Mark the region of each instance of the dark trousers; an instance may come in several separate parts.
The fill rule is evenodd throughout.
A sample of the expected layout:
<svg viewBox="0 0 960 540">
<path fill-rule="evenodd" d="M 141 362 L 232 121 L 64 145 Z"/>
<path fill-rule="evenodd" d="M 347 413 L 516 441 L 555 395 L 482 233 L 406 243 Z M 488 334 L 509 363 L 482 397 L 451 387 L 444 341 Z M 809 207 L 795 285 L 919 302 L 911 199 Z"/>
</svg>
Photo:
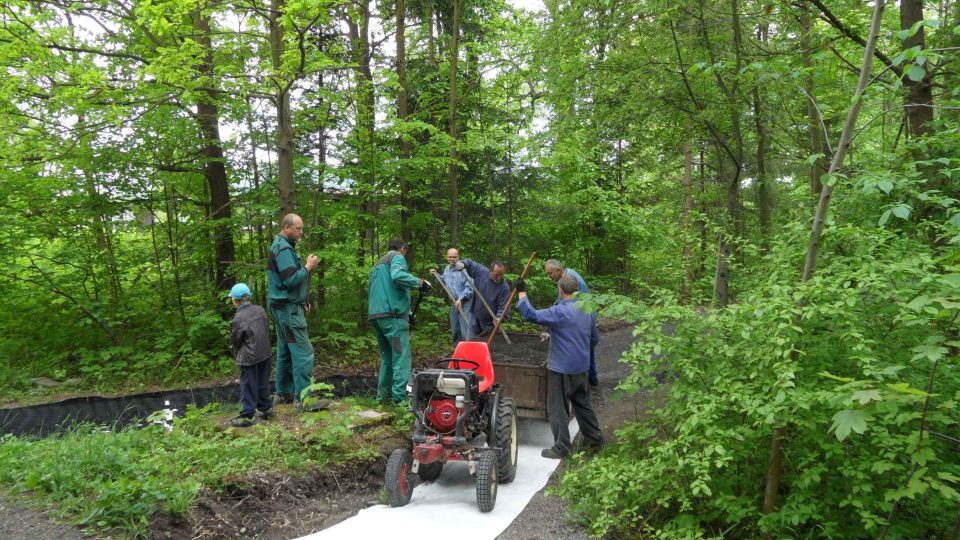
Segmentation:
<svg viewBox="0 0 960 540">
<path fill-rule="evenodd" d="M 563 456 L 570 455 L 572 448 L 569 426 L 569 415 L 567 411 L 567 402 L 572 406 L 572 411 L 578 423 L 580 431 L 586 444 L 596 446 L 602 445 L 604 441 L 598 420 L 592 406 L 587 372 L 571 375 L 563 374 L 547 369 L 547 408 L 548 418 L 554 439 L 554 451 Z"/>
<path fill-rule="evenodd" d="M 272 407 L 272 403 L 270 387 L 270 379 L 272 359 L 267 359 L 256 364 L 248 366 L 240 366 L 240 391 L 242 407 L 240 417 L 254 418 L 256 410 L 265 411 Z"/>
</svg>

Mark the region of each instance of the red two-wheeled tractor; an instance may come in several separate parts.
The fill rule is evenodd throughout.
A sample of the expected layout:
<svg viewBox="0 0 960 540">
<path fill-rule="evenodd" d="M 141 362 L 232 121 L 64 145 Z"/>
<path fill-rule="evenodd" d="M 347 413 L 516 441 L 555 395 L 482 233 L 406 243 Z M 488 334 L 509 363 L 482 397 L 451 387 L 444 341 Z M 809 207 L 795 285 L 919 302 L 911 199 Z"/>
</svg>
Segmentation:
<svg viewBox="0 0 960 540">
<path fill-rule="evenodd" d="M 471 475 L 475 475 L 477 503 L 481 512 L 490 512 L 495 506 L 498 484 L 512 481 L 517 473 L 518 437 L 515 406 L 512 399 L 503 395 L 503 386 L 496 382 L 489 350 L 485 342 L 460 342 L 451 358 L 438 359 L 432 368 L 414 371 L 411 388 L 411 408 L 416 418 L 412 438 L 412 451 L 405 448 L 395 450 L 388 460 L 385 485 L 389 504 L 394 507 L 404 506 L 410 501 L 417 475 L 421 481 L 433 481 L 439 477 L 445 463 L 449 461 L 466 461 Z"/>
</svg>

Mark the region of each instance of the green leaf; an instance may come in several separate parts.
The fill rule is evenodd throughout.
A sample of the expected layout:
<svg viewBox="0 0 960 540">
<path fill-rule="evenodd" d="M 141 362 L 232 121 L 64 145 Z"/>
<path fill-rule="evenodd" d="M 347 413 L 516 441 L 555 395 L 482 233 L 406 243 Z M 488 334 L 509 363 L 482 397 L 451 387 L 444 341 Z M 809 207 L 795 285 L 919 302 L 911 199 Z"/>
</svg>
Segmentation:
<svg viewBox="0 0 960 540">
<path fill-rule="evenodd" d="M 884 211 L 880 218 L 878 222 L 878 226 L 884 226 L 888 221 L 891 215 L 891 211 L 889 210 L 885 210 L 887 211 Z"/>
<path fill-rule="evenodd" d="M 834 380 L 845 383 L 853 381 L 855 379 L 837 376 L 825 371 L 817 373 L 818 375 Z"/>
<path fill-rule="evenodd" d="M 851 431 L 862 435 L 867 429 L 867 422 L 873 419 L 871 415 L 861 410 L 844 410 L 837 413 L 833 416 L 833 423 L 830 430 L 835 432 L 837 439 L 841 441 L 845 440 L 849 435 Z"/>
<path fill-rule="evenodd" d="M 907 73 L 908 78 L 913 81 L 918 82 L 923 80 L 926 74 L 926 70 L 918 64 L 912 64 Z"/>
<path fill-rule="evenodd" d="M 923 448 L 914 453 L 911 457 L 911 463 L 917 464 L 921 466 L 925 466 L 929 460 L 934 459 L 936 456 L 935 452 L 929 448 Z"/>
<path fill-rule="evenodd" d="M 882 401 L 882 396 L 878 390 L 872 389 L 868 390 L 863 390 L 855 392 L 852 396 L 852 399 L 859 402 L 860 404 L 864 404 L 868 403 L 872 401 Z"/>
<path fill-rule="evenodd" d="M 879 189 L 888 195 L 892 191 L 894 186 L 892 182 L 886 180 L 882 180 L 876 184 L 878 189 Z"/>
<path fill-rule="evenodd" d="M 948 348 L 933 344 L 926 344 L 912 348 L 912 351 L 916 353 L 912 358 L 915 360 L 926 358 L 933 362 L 942 358 L 948 352 Z"/>
<path fill-rule="evenodd" d="M 813 154 L 808 157 L 806 162 L 810 165 L 812 165 L 822 158 L 826 155 L 822 153 L 816 153 L 818 154 Z"/>
<path fill-rule="evenodd" d="M 923 307 L 927 306 L 931 301 L 929 297 L 925 295 L 920 295 L 908 303 L 907 306 L 910 309 L 917 312 L 921 311 Z"/>
<path fill-rule="evenodd" d="M 908 205 L 901 204 L 893 208 L 893 214 L 897 217 L 904 220 L 908 218 L 911 212 L 911 209 Z"/>
<path fill-rule="evenodd" d="M 925 391 L 911 387 L 908 383 L 895 383 L 893 384 L 887 384 L 886 386 L 891 389 L 899 393 L 910 394 L 908 395 L 924 396 L 924 398 L 927 394 Z"/>
</svg>

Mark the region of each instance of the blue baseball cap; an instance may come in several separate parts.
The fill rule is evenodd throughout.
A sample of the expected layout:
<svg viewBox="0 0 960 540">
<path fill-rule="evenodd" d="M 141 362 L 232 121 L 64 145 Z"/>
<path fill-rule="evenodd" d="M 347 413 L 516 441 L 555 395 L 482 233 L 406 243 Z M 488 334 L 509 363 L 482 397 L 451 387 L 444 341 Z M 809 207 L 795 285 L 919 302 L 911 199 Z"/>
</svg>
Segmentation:
<svg viewBox="0 0 960 540">
<path fill-rule="evenodd" d="M 244 296 L 252 297 L 251 289 L 244 283 L 237 283 L 230 289 L 229 296 L 233 299 L 238 300 L 242 300 Z"/>
</svg>

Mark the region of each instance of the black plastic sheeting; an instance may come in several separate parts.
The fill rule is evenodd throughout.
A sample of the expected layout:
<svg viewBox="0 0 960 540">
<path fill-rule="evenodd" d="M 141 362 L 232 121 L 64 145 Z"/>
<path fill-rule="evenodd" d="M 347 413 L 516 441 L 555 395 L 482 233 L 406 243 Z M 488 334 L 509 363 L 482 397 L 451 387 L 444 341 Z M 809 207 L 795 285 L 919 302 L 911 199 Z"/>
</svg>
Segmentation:
<svg viewBox="0 0 960 540">
<path fill-rule="evenodd" d="M 46 436 L 56 432 L 69 429 L 79 423 L 91 423 L 111 429 L 118 429 L 145 419 L 153 412 L 168 409 L 176 409 L 175 416 L 182 416 L 188 405 L 200 407 L 216 402 L 223 403 L 239 403 L 239 388 L 237 383 L 218 387 L 163 391 L 108 398 L 95 396 L 74 398 L 54 403 L 25 407 L 0 409 L 0 434 L 12 434 L 18 436 Z M 378 379 L 371 377 L 348 376 L 333 376 L 319 381 L 333 386 L 334 397 L 343 397 L 352 395 L 375 394 Z"/>
</svg>

